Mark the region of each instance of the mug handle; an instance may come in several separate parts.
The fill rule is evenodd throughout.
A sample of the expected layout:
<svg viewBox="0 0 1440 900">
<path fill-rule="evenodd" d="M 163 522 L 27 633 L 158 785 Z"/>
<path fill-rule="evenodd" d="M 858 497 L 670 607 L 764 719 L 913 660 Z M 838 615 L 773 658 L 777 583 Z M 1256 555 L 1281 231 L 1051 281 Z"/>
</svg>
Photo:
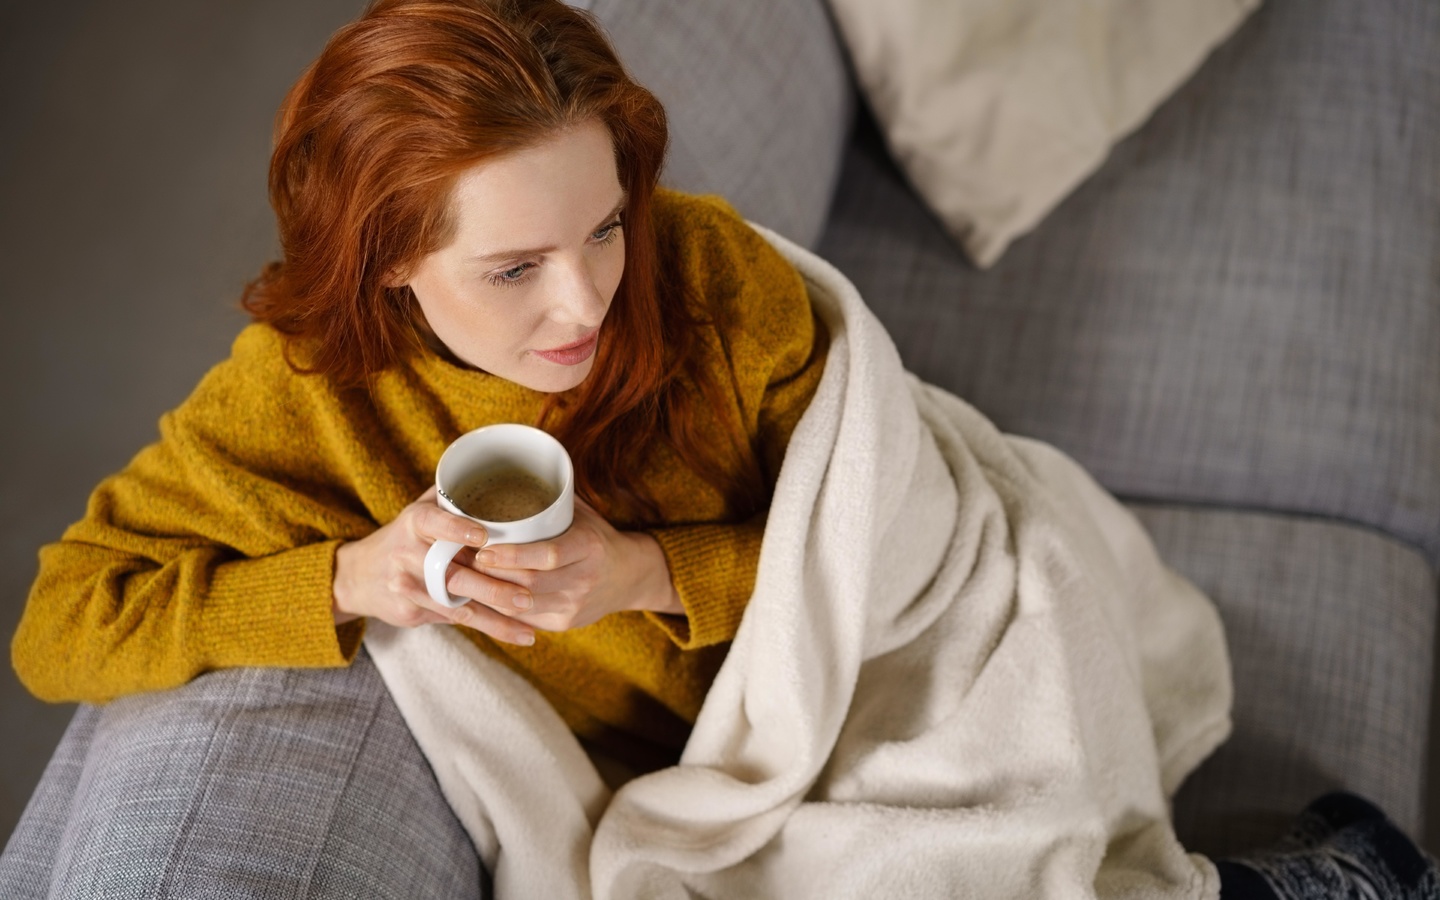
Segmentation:
<svg viewBox="0 0 1440 900">
<path fill-rule="evenodd" d="M 468 602 L 466 598 L 450 595 L 446 587 L 445 580 L 449 565 L 457 553 L 466 545 L 451 541 L 437 540 L 428 549 L 425 557 L 424 566 L 426 588 L 431 598 L 437 603 L 452 609 L 458 608 Z"/>
</svg>

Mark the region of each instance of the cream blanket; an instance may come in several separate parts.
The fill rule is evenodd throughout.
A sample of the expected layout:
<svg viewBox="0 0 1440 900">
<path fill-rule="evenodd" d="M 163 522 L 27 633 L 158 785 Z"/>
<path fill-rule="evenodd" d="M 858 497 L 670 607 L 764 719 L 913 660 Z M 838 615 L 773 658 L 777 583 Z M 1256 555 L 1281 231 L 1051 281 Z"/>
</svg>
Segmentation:
<svg viewBox="0 0 1440 900">
<path fill-rule="evenodd" d="M 563 722 L 529 685 L 447 628 L 400 630 L 372 623 L 365 644 L 495 882 L 498 898 L 782 898 L 1215 898 L 1219 887 L 1213 866 L 1179 846 L 1169 822 L 1168 799 L 1184 777 L 1229 733 L 1230 674 L 1220 622 L 1208 599 L 1162 564 L 1138 523 L 1068 458 L 1041 443 L 1005 436 L 966 403 L 905 373 L 891 340 L 844 277 L 816 256 L 762 231 L 800 270 L 832 340 L 822 384 L 791 440 L 770 511 L 754 596 L 678 766 L 631 781 L 612 794 Z"/>
</svg>

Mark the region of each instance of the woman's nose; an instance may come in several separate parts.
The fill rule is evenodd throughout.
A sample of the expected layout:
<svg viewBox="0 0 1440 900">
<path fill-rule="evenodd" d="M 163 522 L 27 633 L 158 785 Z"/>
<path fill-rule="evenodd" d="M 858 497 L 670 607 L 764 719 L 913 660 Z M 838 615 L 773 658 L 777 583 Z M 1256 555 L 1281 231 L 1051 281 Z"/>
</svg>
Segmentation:
<svg viewBox="0 0 1440 900">
<path fill-rule="evenodd" d="M 565 275 L 555 297 L 553 317 L 559 320 L 584 326 L 594 326 L 600 324 L 608 310 L 609 298 L 603 295 L 597 283 L 597 279 L 586 261 L 580 260 L 566 267 Z"/>
</svg>

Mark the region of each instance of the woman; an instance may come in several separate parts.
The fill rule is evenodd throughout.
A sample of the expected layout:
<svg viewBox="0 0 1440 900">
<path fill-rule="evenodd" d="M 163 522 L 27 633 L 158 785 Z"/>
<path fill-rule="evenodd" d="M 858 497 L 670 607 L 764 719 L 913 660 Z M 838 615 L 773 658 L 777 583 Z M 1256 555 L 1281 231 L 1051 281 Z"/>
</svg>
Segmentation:
<svg viewBox="0 0 1440 900">
<path fill-rule="evenodd" d="M 820 378 L 824 348 L 797 274 L 723 203 L 654 191 L 666 144 L 665 114 L 654 97 L 627 77 L 591 20 L 561 4 L 381 2 L 335 38 L 289 94 L 279 118 L 270 185 L 285 257 L 253 283 L 245 302 L 257 320 L 185 403 L 162 421 L 162 439 L 95 491 L 85 518 L 47 549 L 13 649 L 19 676 L 40 698 L 97 702 L 178 687 L 213 669 L 341 667 L 357 657 L 365 617 L 409 627 L 448 620 L 534 683 L 580 736 L 640 770 L 674 761 L 737 624 L 753 578 L 767 498 L 789 435 Z M 437 507 L 429 486 L 440 451 L 461 432 L 500 420 L 540 423 L 565 443 L 577 467 L 577 523 L 556 541 L 466 554 L 450 569 L 449 591 L 472 599 L 456 611 L 435 605 L 425 592 L 421 563 L 430 541 L 443 538 L 483 546 L 484 530 Z"/>
<path fill-rule="evenodd" d="M 242 725 L 209 726 L 194 741 L 204 759 L 261 711 L 307 691 L 333 707 L 326 680 L 292 673 L 356 661 L 366 617 L 405 627 L 448 621 L 533 683 L 582 739 L 642 770 L 674 761 L 739 621 L 754 574 L 766 503 L 790 434 L 818 384 L 826 349 L 797 274 L 722 203 L 655 191 L 665 143 L 664 115 L 654 98 L 628 78 L 590 21 L 561 3 L 380 2 L 336 37 L 285 100 L 270 179 L 285 257 L 254 282 L 245 303 L 257 320 L 185 404 L 162 422 L 162 440 L 95 491 L 85 518 L 47 549 L 13 651 L 22 680 L 44 699 L 97 701 L 175 688 L 170 697 L 197 697 L 186 685 L 210 670 L 290 671 L 290 681 L 262 689 L 245 682 Z M 443 446 L 463 431 L 494 421 L 535 421 L 558 435 L 576 461 L 580 500 L 573 529 L 551 542 L 489 549 L 475 523 L 442 512 L 427 485 Z M 163 847 L 164 866 L 131 865 L 180 886 L 203 865 L 174 861 L 175 845 L 200 846 L 207 815 L 245 833 L 270 804 L 242 791 L 236 804 L 185 801 L 183 838 Z M 473 546 L 449 571 L 449 591 L 471 600 L 457 611 L 435 605 L 426 594 L 420 560 L 438 538 Z M 319 765 L 306 797 L 333 796 L 386 763 L 361 743 L 347 765 Z M 339 825 L 284 851 L 311 854 L 305 882 L 347 848 L 396 848 L 391 835 L 338 839 Z M 210 761 L 199 783 L 206 799 L 243 782 L 232 767 Z M 323 728 L 305 725 L 296 739 L 325 743 Z M 1227 892 L 1256 871 L 1227 869 Z M 397 893 L 422 863 L 396 868 Z M 170 785 L 168 770 L 155 767 L 156 790 Z M 1352 833 L 1356 813 L 1329 831 Z M 288 876 L 267 871 L 267 887 Z"/>
<path fill-rule="evenodd" d="M 667 134 L 658 101 L 627 78 L 590 22 L 561 4 L 527 4 L 502 14 L 484 4 L 384 2 L 336 38 L 290 93 L 280 118 L 271 183 L 285 257 L 252 285 L 246 305 L 259 321 L 240 336 L 233 353 L 163 425 L 163 439 L 97 490 L 87 517 L 42 554 L 41 570 L 14 651 L 24 682 L 45 699 L 94 701 L 180 685 L 206 670 L 234 666 L 341 666 L 354 657 L 366 616 L 407 627 L 450 620 L 537 684 L 579 733 L 644 768 L 674 759 L 736 624 L 753 576 L 766 496 L 789 436 L 818 380 L 824 356 L 798 276 L 722 203 L 654 192 Z M 427 486 L 442 448 L 461 432 L 501 420 L 544 424 L 564 442 L 577 464 L 577 524 L 558 540 L 472 552 L 450 570 L 450 591 L 472 601 L 453 611 L 427 597 L 420 562 L 434 539 L 484 545 L 483 528 L 440 510 Z"/>
</svg>

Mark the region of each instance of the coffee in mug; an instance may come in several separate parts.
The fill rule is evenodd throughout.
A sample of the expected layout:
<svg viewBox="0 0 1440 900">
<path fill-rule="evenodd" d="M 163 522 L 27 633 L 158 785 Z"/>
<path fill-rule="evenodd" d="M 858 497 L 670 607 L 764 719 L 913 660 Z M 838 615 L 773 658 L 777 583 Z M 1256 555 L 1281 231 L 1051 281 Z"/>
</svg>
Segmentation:
<svg viewBox="0 0 1440 900">
<path fill-rule="evenodd" d="M 562 444 L 542 430 L 519 424 L 501 424 L 482 427 L 458 437 L 443 453 L 435 471 L 439 505 L 447 511 L 476 521 L 487 529 L 487 544 L 527 543 L 556 537 L 565 532 L 573 522 L 574 476 L 572 463 Z M 450 562 L 465 545 L 450 541 L 437 541 L 428 549 L 424 564 L 427 591 L 435 602 L 455 609 L 467 601 L 449 594 L 444 581 Z"/>
<path fill-rule="evenodd" d="M 531 517 L 543 511 L 558 497 L 559 490 L 534 474 L 517 466 L 501 465 L 486 471 L 479 472 L 457 487 L 454 496 L 456 505 L 467 515 L 478 520 L 497 522 L 510 522 Z"/>
</svg>

